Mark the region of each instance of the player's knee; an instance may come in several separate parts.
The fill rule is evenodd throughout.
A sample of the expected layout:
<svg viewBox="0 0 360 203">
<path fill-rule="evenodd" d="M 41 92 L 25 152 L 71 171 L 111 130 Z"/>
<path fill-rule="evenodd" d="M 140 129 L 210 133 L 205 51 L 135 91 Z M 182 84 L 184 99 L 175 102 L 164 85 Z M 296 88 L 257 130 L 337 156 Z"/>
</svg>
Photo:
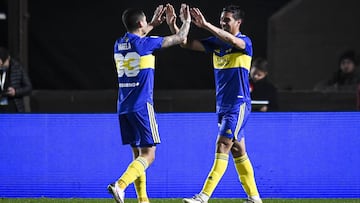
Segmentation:
<svg viewBox="0 0 360 203">
<path fill-rule="evenodd" d="M 143 156 L 147 161 L 149 165 L 153 162 L 154 162 L 155 158 L 155 151 L 149 150 L 151 151 L 147 151 L 147 153 L 144 153 L 140 156 Z"/>
<path fill-rule="evenodd" d="M 229 140 L 223 139 L 218 139 L 217 144 L 217 153 L 229 153 L 230 150 L 232 146 L 232 143 L 230 139 Z"/>
<path fill-rule="evenodd" d="M 232 152 L 233 157 L 239 157 L 245 155 L 246 153 L 245 149 L 244 149 L 237 147 L 233 146 L 231 149 L 231 154 Z"/>
<path fill-rule="evenodd" d="M 149 165 L 153 163 L 155 159 L 155 154 L 149 154 L 149 157 L 148 155 L 147 160 Z"/>
</svg>

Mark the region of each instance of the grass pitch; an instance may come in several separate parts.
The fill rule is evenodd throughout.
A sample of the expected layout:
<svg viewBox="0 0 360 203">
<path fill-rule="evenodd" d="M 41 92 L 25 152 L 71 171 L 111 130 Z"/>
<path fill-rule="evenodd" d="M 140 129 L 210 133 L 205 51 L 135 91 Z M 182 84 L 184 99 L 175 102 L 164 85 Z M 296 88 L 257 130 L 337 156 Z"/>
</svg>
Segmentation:
<svg viewBox="0 0 360 203">
<path fill-rule="evenodd" d="M 65 199 L 40 198 L 26 199 L 28 198 L 0 198 L 0 203 L 115 203 L 114 199 L 75 199 L 71 198 Z M 360 199 L 263 199 L 263 203 L 360 203 Z M 240 199 L 218 199 L 214 198 L 209 201 L 209 203 L 241 203 L 244 201 Z M 151 199 L 151 203 L 182 203 L 182 199 Z M 126 199 L 125 203 L 138 203 L 136 199 Z"/>
</svg>

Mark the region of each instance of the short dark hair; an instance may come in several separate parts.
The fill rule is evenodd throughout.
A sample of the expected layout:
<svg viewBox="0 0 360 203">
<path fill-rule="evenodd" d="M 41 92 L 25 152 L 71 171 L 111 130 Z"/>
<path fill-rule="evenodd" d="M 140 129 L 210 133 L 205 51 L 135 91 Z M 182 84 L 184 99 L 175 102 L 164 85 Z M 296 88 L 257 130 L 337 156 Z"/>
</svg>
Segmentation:
<svg viewBox="0 0 360 203">
<path fill-rule="evenodd" d="M 0 47 L 0 59 L 1 59 L 3 63 L 8 59 L 10 55 L 8 50 L 6 48 L 2 47 Z"/>
<path fill-rule="evenodd" d="M 126 10 L 125 10 L 122 15 L 122 20 L 124 25 L 128 32 L 129 31 L 133 31 L 138 28 L 138 23 L 141 19 L 145 15 L 143 11 L 139 9 L 130 8 Z"/>
<path fill-rule="evenodd" d="M 358 61 L 357 56 L 355 52 L 356 51 L 351 50 L 347 50 L 349 51 L 346 51 L 342 53 L 341 54 L 339 58 L 339 62 L 338 60 L 339 65 L 340 65 L 342 61 L 346 59 L 350 60 L 356 65 L 358 65 Z"/>
<path fill-rule="evenodd" d="M 261 57 L 257 58 L 252 62 L 252 67 L 254 67 L 259 70 L 264 72 L 268 72 L 268 63 L 266 59 Z"/>
<path fill-rule="evenodd" d="M 225 7 L 224 7 L 222 11 L 225 12 L 229 12 L 233 13 L 233 16 L 235 20 L 240 20 L 238 19 L 244 20 L 245 15 L 244 11 L 241 10 L 239 6 L 235 5 L 229 5 Z"/>
</svg>

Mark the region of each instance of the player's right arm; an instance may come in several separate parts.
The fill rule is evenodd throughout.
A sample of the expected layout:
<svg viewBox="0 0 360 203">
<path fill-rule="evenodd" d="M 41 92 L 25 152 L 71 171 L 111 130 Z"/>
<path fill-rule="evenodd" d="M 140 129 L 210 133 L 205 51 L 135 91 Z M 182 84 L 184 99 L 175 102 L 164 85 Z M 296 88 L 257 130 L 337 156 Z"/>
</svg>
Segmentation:
<svg viewBox="0 0 360 203">
<path fill-rule="evenodd" d="M 180 12 L 181 14 L 180 16 L 182 21 L 182 25 L 180 29 L 179 29 L 177 33 L 166 37 L 164 37 L 162 44 L 162 48 L 168 47 L 179 44 L 184 43 L 182 42 L 186 41 L 188 33 L 190 28 L 191 18 L 189 8 L 189 6 L 185 4 L 183 4 L 182 3 Z"/>
</svg>

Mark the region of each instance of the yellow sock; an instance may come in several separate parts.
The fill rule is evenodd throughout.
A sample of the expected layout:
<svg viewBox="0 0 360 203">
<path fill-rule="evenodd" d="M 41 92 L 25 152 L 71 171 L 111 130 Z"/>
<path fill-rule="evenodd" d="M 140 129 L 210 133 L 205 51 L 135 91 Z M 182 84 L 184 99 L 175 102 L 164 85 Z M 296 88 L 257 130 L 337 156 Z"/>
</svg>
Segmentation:
<svg viewBox="0 0 360 203">
<path fill-rule="evenodd" d="M 225 153 L 216 153 L 215 158 L 212 169 L 211 170 L 206 181 L 202 190 L 202 193 L 206 194 L 209 198 L 211 196 L 216 187 L 226 170 L 228 163 L 228 159 L 229 155 Z"/>
<path fill-rule="evenodd" d="M 146 184 L 146 174 L 145 172 L 141 175 L 134 181 L 136 192 L 138 199 L 139 202 L 149 202 L 148 195 L 147 197 Z"/>
<path fill-rule="evenodd" d="M 128 185 L 132 183 L 141 175 L 142 175 L 148 166 L 147 160 L 146 159 L 142 157 L 139 157 L 137 158 L 131 162 L 127 169 L 123 174 L 118 181 L 118 184 L 121 189 L 125 190 L 125 189 Z"/>
<path fill-rule="evenodd" d="M 259 196 L 254 176 L 254 173 L 252 165 L 247 155 L 248 154 L 246 154 L 242 156 L 234 159 L 234 161 L 237 171 L 238 174 L 243 187 L 248 196 Z"/>
</svg>

